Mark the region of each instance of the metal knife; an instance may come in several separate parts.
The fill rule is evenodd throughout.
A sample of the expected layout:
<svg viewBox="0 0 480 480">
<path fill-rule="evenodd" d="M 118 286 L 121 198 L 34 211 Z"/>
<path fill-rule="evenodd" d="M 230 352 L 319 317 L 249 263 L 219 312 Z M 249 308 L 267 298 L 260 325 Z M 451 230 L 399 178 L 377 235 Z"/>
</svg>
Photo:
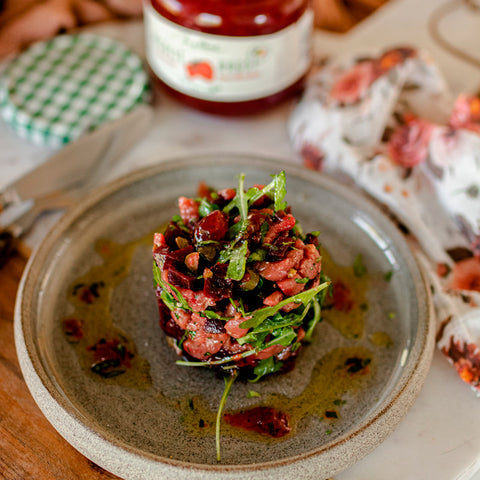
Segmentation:
<svg viewBox="0 0 480 480">
<path fill-rule="evenodd" d="M 119 119 L 109 122 L 86 134 L 64 147 L 39 166 L 0 191 L 0 211 L 14 204 L 29 200 L 40 198 L 52 192 L 76 187 L 95 177 L 99 179 L 101 171 L 105 170 L 111 162 L 127 151 L 140 138 L 149 130 L 153 116 L 153 109 L 147 105 L 141 105 Z"/>
</svg>

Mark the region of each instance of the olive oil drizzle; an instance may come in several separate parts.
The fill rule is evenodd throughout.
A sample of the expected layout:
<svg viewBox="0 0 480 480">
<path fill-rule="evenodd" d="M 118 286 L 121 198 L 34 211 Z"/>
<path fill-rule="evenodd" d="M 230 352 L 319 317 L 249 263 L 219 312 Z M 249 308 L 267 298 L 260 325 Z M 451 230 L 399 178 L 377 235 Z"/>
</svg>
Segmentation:
<svg viewBox="0 0 480 480">
<path fill-rule="evenodd" d="M 148 362 L 139 356 L 133 341 L 116 325 L 110 309 L 111 299 L 115 289 L 127 276 L 135 250 L 140 244 L 152 244 L 152 233 L 140 239 L 126 244 L 118 244 L 106 239 L 100 239 L 95 244 L 95 249 L 102 259 L 102 263 L 93 267 L 85 274 L 75 280 L 68 288 L 68 298 L 75 311 L 62 321 L 75 319 L 81 322 L 82 337 L 67 336 L 76 350 L 79 360 L 86 371 L 95 378 L 129 387 L 145 389 L 151 386 Z M 310 381 L 304 390 L 293 398 L 278 394 L 254 396 L 254 406 L 268 406 L 286 413 L 290 416 L 292 432 L 296 432 L 303 418 L 313 416 L 325 424 L 325 435 L 335 431 L 335 422 L 342 417 L 342 405 L 349 402 L 348 398 L 363 388 L 372 376 L 372 369 L 376 368 L 372 351 L 362 346 L 350 346 L 333 349 L 318 360 L 312 371 Z M 334 263 L 326 250 L 322 248 L 322 267 L 327 275 L 335 282 L 340 282 L 348 287 L 352 306 L 347 312 L 327 306 L 322 312 L 323 318 L 346 338 L 354 340 L 362 338 L 364 334 L 364 322 L 368 276 L 356 277 L 351 266 L 340 266 Z M 211 435 L 215 433 L 215 411 L 210 408 L 204 394 L 188 398 L 172 399 L 163 394 L 157 394 L 158 403 L 179 411 L 179 418 L 188 433 L 196 436 Z M 132 353 L 131 364 L 116 376 L 101 378 L 92 371 L 92 348 L 101 338 L 109 341 L 118 340 L 126 351 Z M 221 430 L 228 434 L 266 441 L 282 441 L 240 429 L 225 424 Z M 391 338 L 384 332 L 375 332 L 368 337 L 373 347 L 389 347 L 392 343 Z"/>
</svg>

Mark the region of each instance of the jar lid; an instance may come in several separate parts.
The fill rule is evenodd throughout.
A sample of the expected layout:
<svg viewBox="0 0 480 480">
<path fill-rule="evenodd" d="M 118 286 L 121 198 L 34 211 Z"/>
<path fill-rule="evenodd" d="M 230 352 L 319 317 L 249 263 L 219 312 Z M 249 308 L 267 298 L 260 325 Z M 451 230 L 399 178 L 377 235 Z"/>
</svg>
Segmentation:
<svg viewBox="0 0 480 480">
<path fill-rule="evenodd" d="M 58 147 L 75 139 L 105 122 L 119 118 L 138 104 L 148 102 L 150 95 L 148 79 L 140 58 L 121 44 L 111 39 L 87 33 L 71 35 L 62 35 L 48 41 L 36 43 L 17 57 L 8 65 L 0 79 L 0 108 L 3 119 L 19 136 L 39 145 Z"/>
</svg>

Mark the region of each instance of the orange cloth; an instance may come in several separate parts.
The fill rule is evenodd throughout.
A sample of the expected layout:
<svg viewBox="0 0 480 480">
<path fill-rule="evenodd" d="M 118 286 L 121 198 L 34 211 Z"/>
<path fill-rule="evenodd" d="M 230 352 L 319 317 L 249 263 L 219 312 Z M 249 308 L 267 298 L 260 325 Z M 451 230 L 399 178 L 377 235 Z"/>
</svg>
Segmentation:
<svg viewBox="0 0 480 480">
<path fill-rule="evenodd" d="M 140 17 L 142 10 L 142 0 L 136 0 L 6 0 L 0 13 L 0 58 L 11 54 L 15 54 L 35 41 L 44 40 L 66 31 L 91 23 L 124 18 Z"/>
</svg>

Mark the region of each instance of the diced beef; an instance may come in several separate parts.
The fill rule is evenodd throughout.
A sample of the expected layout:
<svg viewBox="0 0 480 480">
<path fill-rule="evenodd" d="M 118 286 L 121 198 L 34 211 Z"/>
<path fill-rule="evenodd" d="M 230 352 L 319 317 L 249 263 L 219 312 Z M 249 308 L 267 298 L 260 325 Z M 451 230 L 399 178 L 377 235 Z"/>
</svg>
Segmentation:
<svg viewBox="0 0 480 480">
<path fill-rule="evenodd" d="M 246 321 L 247 319 L 240 316 L 236 316 L 236 317 L 228 321 L 225 325 L 225 329 L 228 334 L 234 338 L 240 338 L 244 336 L 248 331 L 248 329 L 242 328 L 241 329 L 240 324 Z"/>
<path fill-rule="evenodd" d="M 199 217 L 199 207 L 197 203 L 194 199 L 184 197 L 180 197 L 178 201 L 179 211 L 180 209 L 180 215 L 183 221 L 187 225 L 198 221 Z"/>
<path fill-rule="evenodd" d="M 307 244 L 304 248 L 304 255 L 303 259 L 300 264 L 298 270 L 302 277 L 311 279 L 315 277 L 320 274 L 321 270 L 321 258 L 320 254 L 317 249 L 313 244 Z"/>
<path fill-rule="evenodd" d="M 286 215 L 276 223 L 271 226 L 268 231 L 264 238 L 264 243 L 268 244 L 273 242 L 273 241 L 279 233 L 290 230 L 296 223 L 295 219 L 291 214 Z"/>
<path fill-rule="evenodd" d="M 297 294 L 304 290 L 306 284 L 302 283 L 298 283 L 297 280 L 301 280 L 301 278 L 297 273 L 294 277 L 290 278 L 286 278 L 276 283 L 278 286 L 285 295 L 285 296 L 289 297 Z"/>
<path fill-rule="evenodd" d="M 274 292 L 265 298 L 263 302 L 265 306 L 274 306 L 278 304 L 283 298 L 283 294 L 279 291 L 274 291 Z"/>
</svg>

